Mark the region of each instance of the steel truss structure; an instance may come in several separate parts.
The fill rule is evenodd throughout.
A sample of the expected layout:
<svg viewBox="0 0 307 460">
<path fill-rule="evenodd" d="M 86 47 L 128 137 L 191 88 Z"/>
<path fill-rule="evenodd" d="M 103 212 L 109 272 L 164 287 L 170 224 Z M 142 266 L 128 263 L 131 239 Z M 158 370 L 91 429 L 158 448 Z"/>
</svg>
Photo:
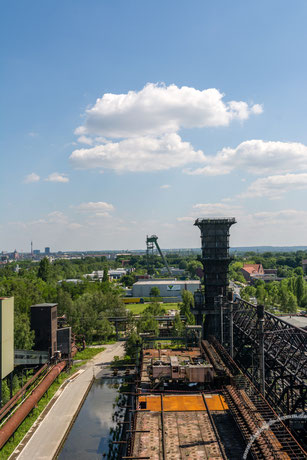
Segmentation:
<svg viewBox="0 0 307 460">
<path fill-rule="evenodd" d="M 265 310 L 264 315 L 264 332 L 263 336 L 264 350 L 264 364 L 265 396 L 271 405 L 281 414 L 288 415 L 306 411 L 307 393 L 307 332 L 302 329 L 293 326 Z M 260 388 L 260 358 L 259 360 L 260 346 L 259 323 L 257 313 L 257 307 L 241 299 L 234 303 L 233 324 L 233 358 L 254 384 Z M 224 337 L 227 338 L 227 332 L 229 325 L 229 318 L 227 304 L 224 313 Z"/>
</svg>

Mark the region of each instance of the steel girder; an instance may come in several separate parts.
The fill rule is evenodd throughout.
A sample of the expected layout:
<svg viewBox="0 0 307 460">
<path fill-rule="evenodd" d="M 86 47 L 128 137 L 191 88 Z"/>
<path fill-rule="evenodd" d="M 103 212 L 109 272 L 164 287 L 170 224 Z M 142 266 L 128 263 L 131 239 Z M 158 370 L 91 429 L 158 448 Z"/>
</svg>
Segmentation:
<svg viewBox="0 0 307 460">
<path fill-rule="evenodd" d="M 280 413 L 289 414 L 306 410 L 307 394 L 307 332 L 299 328 L 292 326 L 269 312 L 265 312 L 264 317 L 265 380 L 266 388 L 266 397 L 271 404 L 278 409 Z M 258 357 L 259 343 L 257 307 L 241 299 L 235 303 L 234 314 L 234 358 L 253 382 L 259 385 L 259 362 Z"/>
</svg>

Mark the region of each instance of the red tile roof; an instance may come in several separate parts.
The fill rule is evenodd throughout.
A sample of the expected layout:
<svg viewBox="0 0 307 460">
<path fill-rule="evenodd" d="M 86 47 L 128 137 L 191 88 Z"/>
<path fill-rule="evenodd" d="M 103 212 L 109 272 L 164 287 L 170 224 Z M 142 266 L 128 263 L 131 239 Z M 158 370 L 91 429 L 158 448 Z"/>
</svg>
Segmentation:
<svg viewBox="0 0 307 460">
<path fill-rule="evenodd" d="M 262 268 L 262 265 L 260 264 L 244 264 L 243 268 L 241 268 L 250 274 L 256 274 L 260 272 Z"/>
</svg>

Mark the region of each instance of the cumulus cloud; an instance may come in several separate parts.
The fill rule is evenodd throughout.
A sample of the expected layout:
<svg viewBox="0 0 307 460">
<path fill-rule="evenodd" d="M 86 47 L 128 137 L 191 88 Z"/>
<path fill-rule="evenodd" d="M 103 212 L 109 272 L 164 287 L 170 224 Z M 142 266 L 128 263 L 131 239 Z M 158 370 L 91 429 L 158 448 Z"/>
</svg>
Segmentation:
<svg viewBox="0 0 307 460">
<path fill-rule="evenodd" d="M 260 178 L 255 181 L 251 183 L 246 192 L 240 195 L 240 197 L 245 198 L 264 197 L 268 197 L 272 199 L 277 199 L 282 197 L 286 192 L 296 190 L 307 190 L 307 173 L 302 173 L 300 174 L 290 174 L 270 176 L 264 178 Z"/>
<path fill-rule="evenodd" d="M 245 101 L 233 101 L 227 102 L 223 101 L 224 94 L 214 88 L 199 90 L 192 87 L 184 86 L 180 88 L 173 84 L 169 86 L 148 83 L 141 91 L 130 91 L 125 94 L 116 94 L 108 93 L 97 99 L 94 106 L 86 110 L 85 124 L 77 128 L 75 132 L 78 136 L 91 135 L 99 135 L 111 138 L 120 138 L 137 137 L 146 135 L 157 136 L 167 133 L 176 132 L 181 128 L 194 128 L 226 126 L 234 119 L 245 120 L 252 114 L 258 114 L 262 112 L 262 107 L 258 104 L 250 106 Z"/>
<path fill-rule="evenodd" d="M 93 139 L 84 135 L 81 136 L 77 139 L 79 143 L 90 145 L 94 144 L 93 143 Z"/>
<path fill-rule="evenodd" d="M 241 206 L 237 205 L 230 205 L 223 203 L 201 203 L 193 205 L 193 214 L 196 215 L 208 217 L 212 216 L 219 217 L 228 215 L 232 214 L 236 214 L 241 211 Z"/>
<path fill-rule="evenodd" d="M 192 170 L 186 170 L 188 174 L 220 175 L 229 173 L 236 169 L 241 169 L 253 174 L 268 174 L 273 172 L 280 173 L 292 172 L 298 169 L 307 169 L 307 146 L 300 143 L 279 142 L 258 140 L 249 140 L 240 144 L 235 148 L 225 147 L 215 155 L 206 157 L 205 166 Z"/>
<path fill-rule="evenodd" d="M 194 221 L 198 217 L 220 217 L 231 216 L 229 217 L 236 216 L 242 213 L 242 209 L 240 205 L 234 205 L 222 203 L 199 203 L 192 206 L 191 216 L 178 217 L 176 221 L 183 222 L 190 222 Z"/>
<path fill-rule="evenodd" d="M 92 202 L 82 203 L 76 207 L 78 210 L 88 212 L 93 212 L 97 214 L 95 215 L 98 215 L 102 213 L 107 213 L 114 210 L 114 206 L 110 203 L 104 202 L 100 201 L 102 202 Z"/>
<path fill-rule="evenodd" d="M 61 224 L 65 224 L 68 223 L 68 218 L 63 212 L 59 211 L 54 211 L 48 214 L 47 215 L 48 222 L 53 223 Z"/>
<path fill-rule="evenodd" d="M 25 177 L 24 182 L 25 183 L 29 183 L 38 182 L 40 180 L 40 176 L 35 173 L 30 173 L 32 174 L 29 174 Z"/>
<path fill-rule="evenodd" d="M 51 173 L 45 180 L 45 181 L 52 182 L 56 182 L 65 183 L 69 182 L 69 179 L 66 174 L 54 172 L 55 173 Z"/>
<path fill-rule="evenodd" d="M 105 168 L 112 169 L 119 172 L 153 171 L 166 170 L 170 168 L 179 167 L 194 162 L 203 162 L 206 158 L 201 150 L 195 151 L 189 142 L 183 142 L 178 134 L 173 133 L 166 134 L 160 138 L 148 137 L 141 137 L 130 139 L 126 139 L 119 142 L 110 142 L 106 144 L 87 149 L 80 149 L 76 150 L 71 154 L 70 159 L 73 165 L 77 168 L 83 169 L 94 168 Z"/>
<path fill-rule="evenodd" d="M 272 212 L 266 211 L 255 213 L 251 215 L 256 224 L 261 224 L 263 225 L 270 224 L 274 225 L 287 224 L 291 221 L 291 224 L 295 223 L 297 225 L 306 225 L 307 215 L 307 211 L 304 211 L 292 209 L 282 209 L 284 210 L 270 211 Z"/>
</svg>

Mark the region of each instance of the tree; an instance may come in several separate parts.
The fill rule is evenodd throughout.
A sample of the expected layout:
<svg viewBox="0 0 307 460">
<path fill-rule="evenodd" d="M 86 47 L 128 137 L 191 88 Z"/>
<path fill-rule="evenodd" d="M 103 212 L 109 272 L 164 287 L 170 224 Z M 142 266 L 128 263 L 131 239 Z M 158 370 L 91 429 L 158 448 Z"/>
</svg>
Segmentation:
<svg viewBox="0 0 307 460">
<path fill-rule="evenodd" d="M 114 330 L 111 324 L 106 317 L 101 317 L 103 318 L 98 319 L 96 323 L 96 335 L 101 339 L 107 340 L 114 332 Z"/>
<path fill-rule="evenodd" d="M 187 269 L 188 266 L 187 261 L 183 260 L 181 260 L 179 264 L 179 269 L 185 269 L 183 270 Z"/>
<path fill-rule="evenodd" d="M 108 283 L 109 281 L 108 272 L 108 268 L 107 264 L 105 264 L 103 270 L 102 284 L 103 283 Z"/>
<path fill-rule="evenodd" d="M 2 382 L 2 403 L 3 405 L 7 403 L 9 401 L 10 397 L 10 391 L 9 386 L 7 382 L 7 379 L 3 379 Z"/>
<path fill-rule="evenodd" d="M 291 292 L 289 294 L 287 308 L 287 312 L 292 313 L 296 313 L 297 309 L 297 300 L 295 295 Z"/>
<path fill-rule="evenodd" d="M 127 275 L 123 275 L 120 280 L 120 281 L 124 286 L 129 287 L 133 285 L 135 283 L 136 279 L 135 275 L 131 274 Z"/>
<path fill-rule="evenodd" d="M 51 268 L 49 260 L 47 257 L 44 257 L 40 262 L 37 276 L 46 282 L 49 280 L 51 272 Z"/>
<path fill-rule="evenodd" d="M 30 328 L 30 323 L 29 316 L 25 313 L 20 313 L 15 310 L 14 327 L 14 348 L 17 349 L 31 350 L 34 344 L 34 332 Z"/>
<path fill-rule="evenodd" d="M 303 276 L 304 274 L 303 268 L 300 266 L 301 267 L 296 267 L 294 270 L 294 272 L 296 275 Z"/>
<path fill-rule="evenodd" d="M 153 297 L 159 297 L 160 295 L 160 291 L 158 287 L 157 286 L 153 286 L 150 291 L 150 296 Z"/>
<path fill-rule="evenodd" d="M 256 296 L 258 305 L 259 304 L 265 304 L 266 292 L 264 285 L 264 281 L 263 283 L 258 282 L 256 290 Z"/>
<path fill-rule="evenodd" d="M 126 354 L 129 356 L 134 357 L 138 349 L 141 345 L 142 344 L 142 340 L 140 336 L 134 331 L 133 331 L 128 339 L 125 344 L 125 346 Z"/>
<path fill-rule="evenodd" d="M 297 300 L 299 305 L 301 305 L 301 302 L 304 295 L 305 289 L 303 276 L 298 276 L 296 279 L 296 284 L 295 288 Z"/>
<path fill-rule="evenodd" d="M 172 335 L 176 337 L 177 336 L 181 337 L 183 334 L 184 329 L 184 325 L 180 318 L 180 315 L 177 313 L 175 316 L 172 328 Z"/>
<path fill-rule="evenodd" d="M 156 302 L 152 302 L 144 309 L 143 314 L 144 315 L 150 314 L 153 316 L 161 316 L 165 314 L 166 312 L 166 310 L 161 303 Z"/>
<path fill-rule="evenodd" d="M 138 321 L 137 329 L 140 334 L 140 332 L 147 333 L 152 333 L 157 336 L 159 332 L 159 327 L 158 322 L 159 321 L 155 320 L 154 316 L 148 313 L 147 314 L 143 314 L 139 322 Z"/>
<path fill-rule="evenodd" d="M 191 311 L 194 307 L 194 297 L 192 293 L 190 291 L 186 290 L 182 290 L 181 293 L 182 298 L 182 302 L 180 305 L 180 313 L 181 315 L 186 317 L 187 319 L 187 324 L 195 324 L 195 318 Z"/>
<path fill-rule="evenodd" d="M 198 279 L 197 270 L 199 268 L 203 269 L 203 266 L 201 262 L 197 260 L 193 260 L 188 263 L 187 269 L 191 277 L 193 278 L 197 277 Z"/>
<path fill-rule="evenodd" d="M 70 293 L 61 288 L 59 288 L 57 294 L 57 301 L 58 307 L 57 309 L 58 315 L 63 315 L 63 314 L 71 312 L 73 308 L 73 302 Z"/>
</svg>

